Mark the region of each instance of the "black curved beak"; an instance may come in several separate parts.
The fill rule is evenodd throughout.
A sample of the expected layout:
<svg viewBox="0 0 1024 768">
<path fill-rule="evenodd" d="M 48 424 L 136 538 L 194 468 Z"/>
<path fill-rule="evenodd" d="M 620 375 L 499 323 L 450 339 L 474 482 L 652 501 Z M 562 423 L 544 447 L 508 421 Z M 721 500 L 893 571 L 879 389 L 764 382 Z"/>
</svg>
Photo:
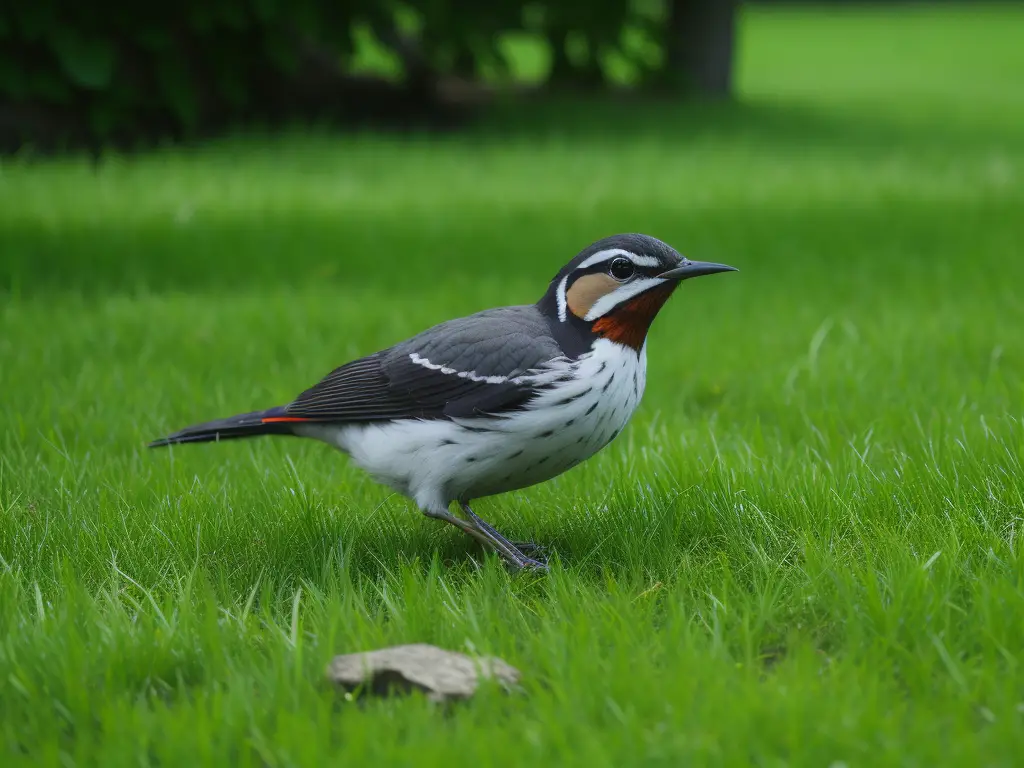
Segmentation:
<svg viewBox="0 0 1024 768">
<path fill-rule="evenodd" d="M 662 279 L 670 279 L 683 280 L 701 276 L 730 271 L 739 271 L 735 268 L 727 265 L 709 262 L 693 261 L 685 260 L 677 267 L 657 275 Z"/>
</svg>

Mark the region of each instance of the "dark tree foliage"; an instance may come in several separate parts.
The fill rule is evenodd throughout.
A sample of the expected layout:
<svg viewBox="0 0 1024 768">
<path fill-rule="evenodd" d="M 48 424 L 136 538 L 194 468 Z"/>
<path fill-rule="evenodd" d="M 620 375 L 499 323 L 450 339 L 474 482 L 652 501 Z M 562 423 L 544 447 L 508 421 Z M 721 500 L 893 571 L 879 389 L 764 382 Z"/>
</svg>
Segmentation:
<svg viewBox="0 0 1024 768">
<path fill-rule="evenodd" d="M 502 41 L 511 33 L 527 34 L 547 43 L 550 56 L 549 86 L 594 89 L 608 86 L 607 60 L 615 54 L 632 68 L 634 86 L 707 87 L 706 64 L 730 69 L 731 38 L 724 56 L 721 43 L 703 47 L 701 29 L 686 27 L 714 20 L 718 36 L 731 34 L 731 18 L 705 12 L 719 0 L 409 0 L 400 4 L 366 0 L 180 0 L 174 4 L 112 3 L 108 0 L 6 0 L 0 8 L 0 142 L 9 147 L 27 141 L 39 144 L 128 143 L 141 139 L 190 137 L 245 123 L 309 119 L 396 124 L 453 117 L 452 104 L 446 103 L 444 83 L 501 79 L 510 70 Z M 357 30 L 367 30 L 398 64 L 398 76 L 374 77 L 352 74 Z"/>
</svg>

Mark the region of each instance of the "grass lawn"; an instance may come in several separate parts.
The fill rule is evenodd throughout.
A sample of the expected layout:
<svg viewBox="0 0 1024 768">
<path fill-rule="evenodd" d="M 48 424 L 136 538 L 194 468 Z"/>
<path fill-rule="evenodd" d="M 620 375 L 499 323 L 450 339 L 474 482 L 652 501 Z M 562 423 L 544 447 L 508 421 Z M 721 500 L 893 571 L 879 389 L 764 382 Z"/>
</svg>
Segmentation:
<svg viewBox="0 0 1024 768">
<path fill-rule="evenodd" d="M 901 11 L 753 10 L 744 14 L 739 106 L 565 105 L 459 137 L 242 138 L 130 159 L 1 162 L 0 174 L 0 762 L 5 765 L 737 764 L 839 766 L 1014 765 L 1024 753 L 1024 259 L 1023 9 L 913 6 Z M 687 283 L 662 313 L 650 335 L 648 393 L 630 428 L 592 461 L 547 484 L 481 502 L 477 510 L 513 538 L 535 538 L 557 551 L 551 574 L 515 576 L 453 528 L 426 519 L 322 445 L 273 439 L 148 451 L 146 441 L 192 422 L 285 402 L 337 364 L 395 342 L 435 322 L 497 304 L 534 302 L 558 268 L 588 242 L 616 231 L 648 231 L 695 258 L 735 264 L 741 273 Z M 340 698 L 321 681 L 331 655 L 408 641 L 497 654 L 523 670 L 525 695 L 508 697 L 492 689 L 446 714 L 418 698 L 361 704 Z"/>
</svg>

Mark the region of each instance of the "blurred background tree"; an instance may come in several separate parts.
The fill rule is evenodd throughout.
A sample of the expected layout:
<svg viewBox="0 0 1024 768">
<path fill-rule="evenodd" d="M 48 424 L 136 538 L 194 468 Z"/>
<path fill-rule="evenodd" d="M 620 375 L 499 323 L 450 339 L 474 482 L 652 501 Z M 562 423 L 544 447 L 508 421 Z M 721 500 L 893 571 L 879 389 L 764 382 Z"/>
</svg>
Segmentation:
<svg viewBox="0 0 1024 768">
<path fill-rule="evenodd" d="M 506 87 L 598 91 L 616 87 L 727 96 L 730 92 L 736 0 L 410 0 L 390 3 L 365 0 L 186 0 L 172 4 L 81 3 L 76 0 L 35 0 L 8 4 L 0 14 L 0 144 L 8 149 L 20 146 L 129 145 L 206 135 L 247 124 L 311 120 L 386 125 L 452 124 L 484 95 Z"/>
</svg>

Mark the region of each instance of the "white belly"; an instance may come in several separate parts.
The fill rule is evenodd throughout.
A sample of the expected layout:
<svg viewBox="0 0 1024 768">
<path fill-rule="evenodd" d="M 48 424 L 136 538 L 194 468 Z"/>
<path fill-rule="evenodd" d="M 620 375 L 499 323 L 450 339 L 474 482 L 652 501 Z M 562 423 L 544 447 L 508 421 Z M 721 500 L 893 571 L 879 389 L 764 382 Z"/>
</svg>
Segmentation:
<svg viewBox="0 0 1024 768">
<path fill-rule="evenodd" d="M 598 340 L 593 352 L 573 363 L 575 378 L 532 401 L 528 409 L 508 416 L 457 420 L 406 420 L 376 424 L 305 428 L 305 434 L 326 441 L 347 453 L 355 463 L 380 482 L 415 500 L 422 509 L 446 509 L 452 501 L 478 498 L 529 486 L 552 478 L 595 454 L 623 430 L 641 400 L 646 378 L 646 348 L 639 352 L 607 340 Z"/>
</svg>

